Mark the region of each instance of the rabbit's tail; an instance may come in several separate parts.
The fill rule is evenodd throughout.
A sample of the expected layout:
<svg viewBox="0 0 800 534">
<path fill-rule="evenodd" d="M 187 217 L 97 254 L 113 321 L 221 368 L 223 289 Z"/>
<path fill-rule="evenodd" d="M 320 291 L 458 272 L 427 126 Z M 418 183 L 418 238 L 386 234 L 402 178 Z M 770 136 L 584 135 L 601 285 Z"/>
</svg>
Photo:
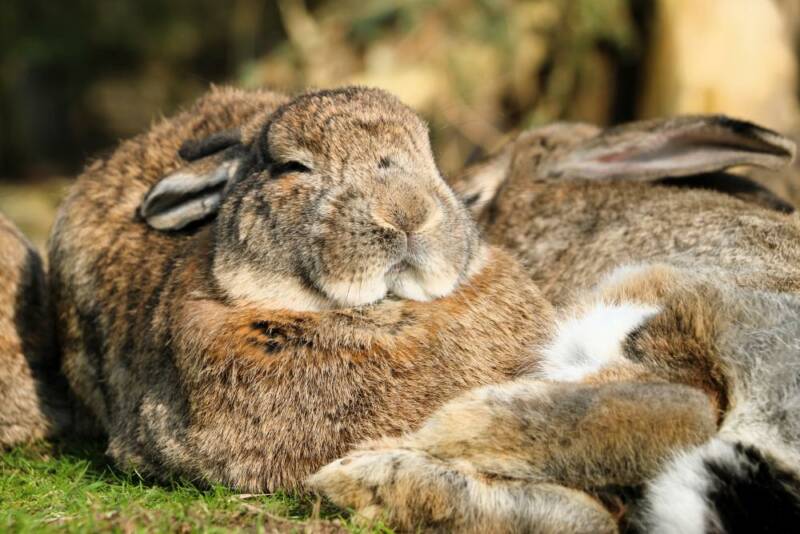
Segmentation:
<svg viewBox="0 0 800 534">
<path fill-rule="evenodd" d="M 644 502 L 634 522 L 644 532 L 667 533 L 690 533 L 785 532 L 789 525 L 800 525 L 800 477 L 760 448 L 740 442 L 715 438 L 705 444 L 688 451 L 675 458 L 646 489 Z"/>
</svg>

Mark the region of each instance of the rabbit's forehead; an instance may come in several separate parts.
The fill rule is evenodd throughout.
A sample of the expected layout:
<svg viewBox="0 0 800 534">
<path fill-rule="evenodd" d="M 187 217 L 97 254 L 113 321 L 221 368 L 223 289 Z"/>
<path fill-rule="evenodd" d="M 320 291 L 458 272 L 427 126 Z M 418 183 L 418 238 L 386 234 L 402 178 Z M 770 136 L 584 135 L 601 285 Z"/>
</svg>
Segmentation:
<svg viewBox="0 0 800 534">
<path fill-rule="evenodd" d="M 347 154 L 352 157 L 384 156 L 384 152 L 426 153 L 429 149 L 427 127 L 415 113 L 395 99 L 386 97 L 382 92 L 379 99 L 371 93 L 357 97 L 333 99 L 329 98 L 313 99 L 294 106 L 289 106 L 270 126 L 268 140 L 272 154 L 280 157 L 282 152 L 306 151 L 317 156 L 333 156 Z"/>
<path fill-rule="evenodd" d="M 422 149 L 421 145 L 427 143 L 427 131 L 419 119 L 399 120 L 395 117 L 354 115 L 329 116 L 328 120 L 320 121 L 318 116 L 301 124 L 283 123 L 274 125 L 270 132 L 270 142 L 275 141 L 295 144 L 312 151 L 316 148 L 328 148 L 338 146 L 346 147 L 348 143 L 356 143 L 360 146 L 386 146 L 407 147 Z"/>
</svg>

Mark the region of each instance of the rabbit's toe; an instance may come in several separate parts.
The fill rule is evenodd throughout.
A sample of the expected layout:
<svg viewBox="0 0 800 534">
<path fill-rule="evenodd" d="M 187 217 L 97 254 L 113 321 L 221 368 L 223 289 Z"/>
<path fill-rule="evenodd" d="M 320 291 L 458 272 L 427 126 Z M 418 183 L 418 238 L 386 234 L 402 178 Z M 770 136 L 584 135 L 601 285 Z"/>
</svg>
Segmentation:
<svg viewBox="0 0 800 534">
<path fill-rule="evenodd" d="M 339 506 L 353 509 L 360 512 L 370 510 L 369 517 L 376 516 L 373 506 L 383 501 L 381 494 L 385 492 L 390 485 L 398 483 L 398 475 L 406 463 L 401 458 L 408 452 L 401 450 L 356 450 L 350 454 L 325 466 L 307 480 L 309 487 L 326 495 Z"/>
<path fill-rule="evenodd" d="M 410 528 L 417 525 L 445 521 L 452 514 L 453 506 L 449 498 L 454 497 L 440 478 L 442 474 L 442 467 L 432 469 L 439 462 L 421 452 L 408 449 L 358 450 L 343 458 L 327 465 L 307 480 L 311 488 L 324 494 L 339 506 L 355 510 L 359 515 L 368 519 L 386 518 L 397 524 Z"/>
</svg>

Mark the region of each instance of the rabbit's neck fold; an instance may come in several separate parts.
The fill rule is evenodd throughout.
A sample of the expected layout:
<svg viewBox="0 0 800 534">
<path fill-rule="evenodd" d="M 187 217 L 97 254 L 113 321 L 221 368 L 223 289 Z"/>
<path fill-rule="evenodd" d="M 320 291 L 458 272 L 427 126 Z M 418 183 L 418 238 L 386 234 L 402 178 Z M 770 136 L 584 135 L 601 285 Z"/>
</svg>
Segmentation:
<svg viewBox="0 0 800 534">
<path fill-rule="evenodd" d="M 212 274 L 217 286 L 230 299 L 265 309 L 301 312 L 317 312 L 351 307 L 341 304 L 299 276 L 263 267 L 248 266 L 241 261 L 234 261 L 223 256 L 214 259 L 212 266 Z M 433 295 L 420 281 L 411 279 L 399 282 L 387 275 L 389 286 L 405 283 L 419 288 L 407 292 L 415 296 L 410 298 L 400 297 L 404 300 L 427 301 L 446 296 L 457 290 L 459 286 L 478 274 L 484 269 L 488 260 L 488 251 L 485 243 L 480 243 L 461 277 L 452 288 L 440 295 Z M 379 294 L 375 294 L 370 303 L 380 302 L 387 294 L 385 286 Z M 396 290 L 388 292 L 400 295 Z"/>
<path fill-rule="evenodd" d="M 294 277 L 283 276 L 275 273 L 268 273 L 258 272 L 246 266 L 238 266 L 232 267 L 225 263 L 215 263 L 213 272 L 217 284 L 229 298 L 255 305 L 267 309 L 281 309 L 302 312 L 313 312 L 333 309 L 337 307 L 335 303 L 320 292 Z"/>
</svg>

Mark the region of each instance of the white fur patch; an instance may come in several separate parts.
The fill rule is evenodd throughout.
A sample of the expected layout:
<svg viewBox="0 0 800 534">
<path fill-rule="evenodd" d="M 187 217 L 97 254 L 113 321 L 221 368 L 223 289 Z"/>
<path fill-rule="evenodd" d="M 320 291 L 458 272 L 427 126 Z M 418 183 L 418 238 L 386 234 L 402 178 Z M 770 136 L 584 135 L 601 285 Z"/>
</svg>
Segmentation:
<svg viewBox="0 0 800 534">
<path fill-rule="evenodd" d="M 732 470 L 739 469 L 732 445 L 718 439 L 713 439 L 709 443 L 682 454 L 673 460 L 659 476 L 648 485 L 642 521 L 648 532 L 659 534 L 702 534 L 719 526 L 719 520 L 715 512 L 709 508 L 706 497 L 712 483 L 703 463 L 705 459 L 712 458 L 724 463 Z"/>
<path fill-rule="evenodd" d="M 405 272 L 390 279 L 390 286 L 391 292 L 401 298 L 409 300 L 424 302 L 431 301 L 451 293 L 455 286 L 454 280 L 442 278 L 439 280 L 444 283 L 436 283 L 428 279 L 425 279 L 412 272 Z"/>
<path fill-rule="evenodd" d="M 387 274 L 387 284 L 392 293 L 404 299 L 426 302 L 443 297 L 453 292 L 457 285 L 458 279 L 458 274 L 452 266 L 442 262 L 441 269 L 423 272 L 412 268 L 406 269 L 398 273 Z"/>
<path fill-rule="evenodd" d="M 295 311 L 318 311 L 334 308 L 334 304 L 323 296 L 304 287 L 298 282 L 289 278 L 272 275 L 261 275 L 241 266 L 232 271 L 215 269 L 214 274 L 221 288 L 232 298 L 257 305 L 269 309 L 281 309 Z"/>
<path fill-rule="evenodd" d="M 339 307 L 355 307 L 370 304 L 378 301 L 382 299 L 386 296 L 388 289 L 385 278 L 381 275 L 368 279 L 356 281 L 334 281 L 321 278 L 316 281 L 321 290 L 339 305 Z"/>
<path fill-rule="evenodd" d="M 624 304 L 609 304 L 601 302 L 578 315 L 559 322 L 555 340 L 543 353 L 542 371 L 545 378 L 560 381 L 579 381 L 588 375 L 624 358 L 623 349 L 623 342 L 630 333 L 659 311 L 656 307 L 628 303 Z"/>
</svg>

